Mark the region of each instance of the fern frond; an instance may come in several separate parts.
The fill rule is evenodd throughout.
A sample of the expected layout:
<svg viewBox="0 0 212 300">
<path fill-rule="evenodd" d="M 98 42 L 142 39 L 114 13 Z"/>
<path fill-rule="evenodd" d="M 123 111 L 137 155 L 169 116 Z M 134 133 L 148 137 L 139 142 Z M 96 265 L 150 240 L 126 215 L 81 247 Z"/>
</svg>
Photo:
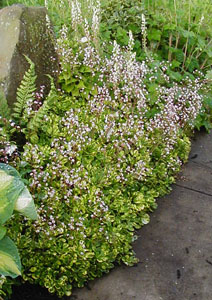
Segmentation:
<svg viewBox="0 0 212 300">
<path fill-rule="evenodd" d="M 57 91 L 55 86 L 53 77 L 49 75 L 46 76 L 49 77 L 50 81 L 50 90 L 46 100 L 46 102 L 47 100 L 50 106 L 55 103 L 53 102 L 56 101 L 57 101 L 58 95 Z"/>
<path fill-rule="evenodd" d="M 38 110 L 30 121 L 28 127 L 28 129 L 33 130 L 31 131 L 36 132 L 40 126 L 41 126 L 44 119 L 48 112 L 50 107 L 49 106 L 48 101 L 44 101 L 43 105 L 38 109 L 40 110 Z"/>
<path fill-rule="evenodd" d="M 3 118 L 10 119 L 11 113 L 11 112 L 6 99 L 2 91 L 0 91 L 0 114 Z"/>
<path fill-rule="evenodd" d="M 25 57 L 28 62 L 30 66 L 28 70 L 26 71 L 24 76 L 18 89 L 17 90 L 17 94 L 16 101 L 14 105 L 14 113 L 11 115 L 18 121 L 25 115 L 26 118 L 26 110 L 28 106 L 28 103 L 34 101 L 35 98 L 34 93 L 36 89 L 36 87 L 35 82 L 37 77 L 35 73 L 35 65 L 26 55 Z"/>
<path fill-rule="evenodd" d="M 42 126 L 43 119 L 45 118 L 45 115 L 47 115 L 50 109 L 53 105 L 54 103 L 57 99 L 57 91 L 55 87 L 53 78 L 49 75 L 46 75 L 50 78 L 51 84 L 51 88 L 48 95 L 44 101 L 43 105 L 42 105 L 32 118 L 29 124 L 28 128 L 33 131 L 36 132 L 40 126 Z"/>
<path fill-rule="evenodd" d="M 28 138 L 30 139 L 32 143 L 37 143 L 38 139 L 38 129 L 42 127 L 46 116 L 49 115 L 50 110 L 54 107 L 54 105 L 57 100 L 58 94 L 57 96 L 57 91 L 55 87 L 53 78 L 49 75 L 47 75 L 50 79 L 51 83 L 51 87 L 50 91 L 48 95 L 44 101 L 42 105 L 37 112 L 34 113 L 29 122 L 27 128 L 28 134 Z"/>
</svg>

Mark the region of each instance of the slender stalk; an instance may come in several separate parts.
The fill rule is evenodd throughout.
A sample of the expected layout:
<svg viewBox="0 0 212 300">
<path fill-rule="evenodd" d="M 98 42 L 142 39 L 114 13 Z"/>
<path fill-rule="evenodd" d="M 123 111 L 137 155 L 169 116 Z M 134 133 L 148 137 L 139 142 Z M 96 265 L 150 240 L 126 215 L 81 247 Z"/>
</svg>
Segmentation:
<svg viewBox="0 0 212 300">
<path fill-rule="evenodd" d="M 210 40 L 206 46 L 205 46 L 203 50 L 202 48 L 202 50 L 199 54 L 198 52 L 198 55 L 196 55 L 197 60 L 202 53 L 202 51 L 206 49 L 207 49 L 207 48 L 212 42 L 212 40 Z"/>
<path fill-rule="evenodd" d="M 175 14 L 175 18 L 176 28 L 178 24 L 177 17 L 177 7 L 176 0 L 174 0 L 174 6 Z"/>
<path fill-rule="evenodd" d="M 208 60 L 208 57 L 206 57 L 200 68 L 201 70 L 205 68 L 204 67 Z"/>
<path fill-rule="evenodd" d="M 184 69 L 185 63 L 187 56 L 188 45 L 189 37 L 187 37 L 186 44 L 185 44 L 184 59 L 182 68 Z M 191 0 L 189 0 L 189 10 L 188 14 L 189 12 L 188 19 L 188 31 L 190 31 L 191 17 Z"/>
<path fill-rule="evenodd" d="M 188 56 L 188 60 L 191 60 L 193 57 L 193 55 L 195 52 L 194 48 L 195 50 L 195 45 L 193 45 Z"/>
<path fill-rule="evenodd" d="M 172 37 L 173 37 L 171 33 L 169 36 L 169 48 L 173 47 L 172 46 Z M 172 53 L 170 48 L 168 54 L 168 60 L 171 61 L 172 57 Z"/>
<path fill-rule="evenodd" d="M 201 69 L 203 70 L 207 68 L 210 68 L 211 66 L 211 64 L 205 66 Z"/>
<path fill-rule="evenodd" d="M 175 49 L 177 49 L 179 41 L 180 38 L 179 33 L 177 33 L 175 47 Z"/>
</svg>

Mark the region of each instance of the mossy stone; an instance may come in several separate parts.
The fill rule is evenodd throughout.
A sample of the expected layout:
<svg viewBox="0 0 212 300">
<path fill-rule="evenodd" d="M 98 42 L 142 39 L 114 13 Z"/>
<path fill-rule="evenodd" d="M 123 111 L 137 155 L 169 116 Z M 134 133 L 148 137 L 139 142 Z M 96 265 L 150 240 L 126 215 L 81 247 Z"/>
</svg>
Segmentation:
<svg viewBox="0 0 212 300">
<path fill-rule="evenodd" d="M 0 84 L 6 98 L 11 108 L 16 100 L 16 92 L 25 72 L 29 67 L 24 55 L 28 56 L 35 64 L 37 79 L 36 84 L 39 91 L 41 85 L 45 85 L 45 93 L 47 94 L 50 88 L 50 83 L 49 78 L 45 75 L 50 74 L 56 81 L 59 70 L 59 63 L 57 54 L 55 48 L 55 41 L 50 22 L 48 18 L 46 8 L 42 7 L 28 7 L 16 4 L 2 9 L 0 11 Z"/>
</svg>

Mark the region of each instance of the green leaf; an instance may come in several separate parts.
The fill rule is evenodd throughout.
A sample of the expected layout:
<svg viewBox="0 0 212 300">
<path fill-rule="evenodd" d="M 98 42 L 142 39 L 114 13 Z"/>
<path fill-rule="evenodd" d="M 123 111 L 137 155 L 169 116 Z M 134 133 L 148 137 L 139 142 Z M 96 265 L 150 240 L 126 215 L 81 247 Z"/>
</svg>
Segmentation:
<svg viewBox="0 0 212 300">
<path fill-rule="evenodd" d="M 195 33 L 194 32 L 182 29 L 181 32 L 183 36 L 183 37 L 188 38 L 195 37 Z"/>
<path fill-rule="evenodd" d="M 142 224 L 146 225 L 147 224 L 149 223 L 150 219 L 149 215 L 147 214 L 145 214 L 142 218 Z"/>
<path fill-rule="evenodd" d="M 181 49 L 177 49 L 175 52 L 175 56 L 177 61 L 182 62 L 184 61 L 184 54 L 182 50 Z"/>
<path fill-rule="evenodd" d="M 6 237 L 5 237 L 1 240 L 0 241 L 0 274 L 5 276 L 9 276 L 13 278 L 18 277 L 16 276 L 21 275 L 21 264 L 20 259 L 17 248 L 10 238 Z"/>
<path fill-rule="evenodd" d="M 72 92 L 72 95 L 77 97 L 77 95 L 78 97 L 80 93 L 78 89 L 74 89 Z"/>
<path fill-rule="evenodd" d="M 140 33 L 141 29 L 139 28 L 141 27 L 135 24 L 129 24 L 129 30 L 131 30 L 133 34 L 137 34 Z"/>
<path fill-rule="evenodd" d="M 6 228 L 0 225 L 0 241 L 5 235 L 7 230 L 6 229 Z"/>
<path fill-rule="evenodd" d="M 124 29 L 120 27 L 119 26 L 117 30 L 117 34 L 116 38 L 118 43 L 122 45 L 128 45 L 129 38 L 128 36 L 128 32 Z"/>
<path fill-rule="evenodd" d="M 64 78 L 66 82 L 70 79 L 70 72 L 63 72 L 62 76 L 58 77 L 63 79 Z"/>
<path fill-rule="evenodd" d="M 77 86 L 78 89 L 85 88 L 85 86 L 82 80 L 81 80 Z"/>
<path fill-rule="evenodd" d="M 34 133 L 30 135 L 30 141 L 33 145 L 34 144 L 38 143 L 39 139 L 37 134 L 35 133 Z"/>
<path fill-rule="evenodd" d="M 80 67 L 79 71 L 82 73 L 92 73 L 92 71 L 90 67 L 86 66 L 84 66 L 84 65 Z"/>
<path fill-rule="evenodd" d="M 207 71 L 206 75 L 206 79 L 211 80 L 212 80 L 212 70 L 208 71 Z"/>
<path fill-rule="evenodd" d="M 25 55 L 24 55 L 27 61 L 30 65 L 29 69 L 25 73 L 20 85 L 17 90 L 17 94 L 16 101 L 14 104 L 15 113 L 12 114 L 12 117 L 17 119 L 20 122 L 22 117 L 28 117 L 27 113 L 28 101 L 30 99 L 35 99 L 35 96 L 34 91 L 36 90 L 36 86 L 35 82 L 37 77 L 35 74 L 35 64 Z"/>
<path fill-rule="evenodd" d="M 175 60 L 174 59 L 171 63 L 172 67 L 175 68 L 179 67 L 181 64 L 181 63 Z"/>
<path fill-rule="evenodd" d="M 96 86 L 92 91 L 91 89 L 91 94 L 94 96 L 98 94 L 98 90 Z"/>
<path fill-rule="evenodd" d="M 0 224 L 2 224 L 6 222 L 11 216 L 13 212 L 15 202 L 20 193 L 23 189 L 24 188 L 24 184 L 19 179 L 9 175 L 4 171 L 2 170 L 0 165 Z"/>
<path fill-rule="evenodd" d="M 74 85 L 73 87 L 73 84 L 68 85 L 64 84 L 62 84 L 62 89 L 68 93 L 70 93 L 73 89 Z"/>
<path fill-rule="evenodd" d="M 0 184 L 1 190 L 4 189 L 5 189 L 10 185 L 13 180 L 13 176 L 8 175 L 6 172 L 0 169 Z"/>
<path fill-rule="evenodd" d="M 168 24 L 170 23 L 166 24 L 163 28 L 165 30 L 175 30 L 176 28 L 176 24 Z"/>
<path fill-rule="evenodd" d="M 151 41 L 153 40 L 160 41 L 161 37 L 161 31 L 154 28 L 152 29 L 150 29 L 147 36 L 150 42 Z"/>
<path fill-rule="evenodd" d="M 182 75 L 178 72 L 169 71 L 168 73 L 170 77 L 174 80 L 178 81 L 179 83 L 182 79 Z"/>
<path fill-rule="evenodd" d="M 206 44 L 205 39 L 203 39 L 200 35 L 198 38 L 198 46 L 203 49 L 205 48 Z"/>
<path fill-rule="evenodd" d="M 2 170 L 8 174 L 9 175 L 19 178 L 21 178 L 17 170 L 9 165 L 2 163 L 0 163 L 0 170 Z"/>
<path fill-rule="evenodd" d="M 211 58 L 212 56 L 212 49 L 210 48 L 206 50 L 206 52 L 209 58 Z"/>
<path fill-rule="evenodd" d="M 33 220 L 35 220 L 37 219 L 37 215 L 35 207 L 34 202 L 31 195 L 26 187 L 25 187 L 19 196 L 16 202 L 15 203 L 14 209 L 22 214 L 27 217 Z"/>
<path fill-rule="evenodd" d="M 37 219 L 37 215 L 33 200 L 28 190 L 25 186 L 18 172 L 12 167 L 8 165 L 4 164 L 0 164 L 0 224 L 2 224 L 10 218 L 12 214 L 14 209 L 18 211 L 23 214 L 23 215 L 32 219 Z"/>
</svg>

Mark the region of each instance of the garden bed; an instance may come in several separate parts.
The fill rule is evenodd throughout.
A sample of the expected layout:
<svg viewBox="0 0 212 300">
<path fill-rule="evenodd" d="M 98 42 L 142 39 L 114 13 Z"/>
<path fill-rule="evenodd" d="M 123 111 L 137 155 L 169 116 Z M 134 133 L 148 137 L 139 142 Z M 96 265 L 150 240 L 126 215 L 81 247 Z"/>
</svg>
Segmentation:
<svg viewBox="0 0 212 300">
<path fill-rule="evenodd" d="M 16 167 L 27 184 L 36 205 L 39 218 L 35 221 L 27 220 L 16 214 L 8 224 L 8 232 L 17 245 L 22 259 L 22 277 L 24 281 L 45 286 L 49 291 L 61 297 L 71 295 L 72 287 L 81 287 L 89 280 L 98 277 L 107 272 L 118 262 L 133 265 L 137 260 L 132 249 L 132 242 L 136 239 L 135 230 L 149 222 L 149 214 L 157 207 L 156 199 L 168 193 L 181 167 L 187 160 L 190 149 L 190 137 L 195 127 L 210 129 L 211 108 L 210 73 L 203 67 L 212 60 L 206 50 L 203 58 L 198 51 L 199 64 L 196 71 L 190 65 L 194 42 L 190 45 L 190 36 L 183 31 L 185 36 L 178 44 L 171 33 L 171 26 L 160 33 L 151 20 L 158 19 L 149 12 L 148 25 L 143 13 L 140 31 L 136 30 L 137 25 L 130 21 L 131 31 L 127 32 L 125 27 L 106 26 L 100 22 L 100 5 L 98 1 L 89 6 L 87 12 L 77 1 L 73 1 L 71 8 L 71 27 L 66 23 L 57 33 L 58 37 L 56 47 L 60 60 L 61 71 L 58 82 L 60 89 L 56 88 L 50 77 L 51 91 L 45 98 L 35 83 L 36 65 L 29 59 L 29 68 L 18 91 L 14 112 L 1 119 L 2 160 Z M 4 151 L 7 146 L 13 147 L 13 153 Z M 180 57 L 178 47 L 183 51 L 183 59 L 176 60 Z M 106 23 L 107 8 L 103 14 Z M 169 45 L 171 52 L 163 51 Z M 175 53 L 172 47 L 174 41 L 176 46 Z M 129 6 L 125 6 L 124 11 L 128 11 Z M 18 297 L 18 287 L 14 290 Z M 135 30 L 135 39 L 131 33 Z M 212 39 L 209 34 L 205 39 Z M 139 11 L 135 6 L 135 14 Z"/>
</svg>

